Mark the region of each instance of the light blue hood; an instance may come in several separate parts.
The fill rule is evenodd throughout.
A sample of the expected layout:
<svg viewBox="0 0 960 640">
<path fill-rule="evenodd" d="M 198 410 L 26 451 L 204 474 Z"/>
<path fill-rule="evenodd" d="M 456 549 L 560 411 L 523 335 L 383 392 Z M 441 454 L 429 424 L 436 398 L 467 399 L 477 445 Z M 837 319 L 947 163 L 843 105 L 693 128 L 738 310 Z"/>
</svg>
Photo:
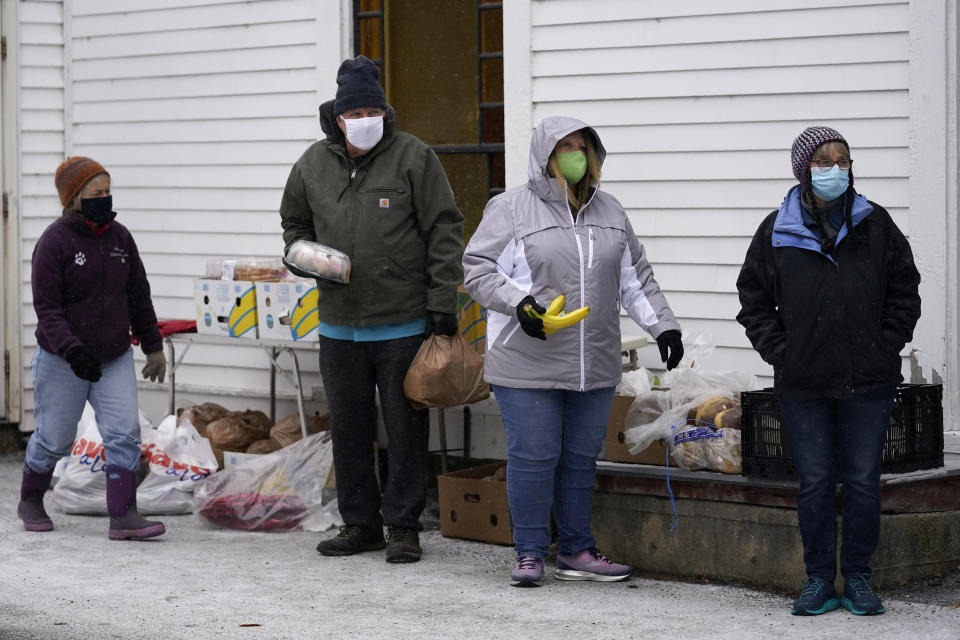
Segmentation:
<svg viewBox="0 0 960 640">
<path fill-rule="evenodd" d="M 833 262 L 836 262 L 831 255 L 823 253 L 820 246 L 820 240 L 815 233 L 804 225 L 799 186 L 794 186 L 788 193 L 779 209 L 772 235 L 772 243 L 774 247 L 794 247 L 810 250 L 824 255 Z M 852 225 L 856 226 L 873 211 L 873 207 L 864 196 L 858 194 L 853 198 L 851 213 Z M 849 232 L 845 220 L 837 235 L 836 243 L 837 247 Z"/>
</svg>

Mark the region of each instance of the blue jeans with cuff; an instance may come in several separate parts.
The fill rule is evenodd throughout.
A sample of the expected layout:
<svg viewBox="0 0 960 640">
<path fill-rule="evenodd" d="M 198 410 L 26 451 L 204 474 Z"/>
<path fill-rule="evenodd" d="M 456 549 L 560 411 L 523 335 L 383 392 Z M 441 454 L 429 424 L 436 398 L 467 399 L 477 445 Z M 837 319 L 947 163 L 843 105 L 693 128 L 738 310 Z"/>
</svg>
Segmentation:
<svg viewBox="0 0 960 640">
<path fill-rule="evenodd" d="M 613 387 L 584 392 L 550 389 L 526 389 L 491 385 L 500 409 L 507 437 L 507 492 L 513 526 L 515 550 L 518 557 L 529 556 L 542 559 L 548 555 L 551 540 L 549 524 L 551 511 L 557 528 L 558 554 L 571 555 L 596 546 L 590 525 L 597 457 L 602 448 L 614 394 Z"/>
<path fill-rule="evenodd" d="M 141 442 L 135 367 L 132 348 L 122 355 L 101 365 L 101 378 L 95 383 L 77 377 L 65 359 L 37 347 L 31 365 L 34 383 L 34 416 L 36 428 L 29 440 L 26 451 L 26 462 L 35 473 L 46 473 L 52 471 L 58 460 L 68 455 L 77 434 L 78 424 L 88 400 L 95 411 L 97 426 L 103 440 L 107 463 L 119 466 L 134 472 L 138 469 L 141 452 Z"/>
<path fill-rule="evenodd" d="M 837 521 L 836 516 L 836 483 L 842 482 L 842 517 L 841 574 L 845 577 L 856 575 L 871 576 L 870 561 L 879 541 L 881 510 L 880 469 L 884 444 L 896 390 L 892 387 L 841 399 L 826 398 L 798 399 L 778 394 L 777 398 L 792 445 L 799 482 L 797 510 L 807 575 L 833 582 L 836 576 Z"/>
</svg>

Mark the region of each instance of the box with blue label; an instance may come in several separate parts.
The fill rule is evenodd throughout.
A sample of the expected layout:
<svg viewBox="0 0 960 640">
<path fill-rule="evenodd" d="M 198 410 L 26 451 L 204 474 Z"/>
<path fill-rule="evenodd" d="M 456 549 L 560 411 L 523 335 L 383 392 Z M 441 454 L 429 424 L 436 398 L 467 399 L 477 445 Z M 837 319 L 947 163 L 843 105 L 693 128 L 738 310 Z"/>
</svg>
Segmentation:
<svg viewBox="0 0 960 640">
<path fill-rule="evenodd" d="M 194 297 L 197 332 L 203 334 L 253 339 L 258 338 L 256 293 L 254 281 L 210 279 L 203 278 L 194 280 Z"/>
<path fill-rule="evenodd" d="M 256 297 L 259 338 L 298 341 L 317 340 L 318 332 L 318 312 L 317 308 L 318 294 L 316 282 L 306 279 L 294 281 L 272 282 L 256 282 Z"/>
</svg>

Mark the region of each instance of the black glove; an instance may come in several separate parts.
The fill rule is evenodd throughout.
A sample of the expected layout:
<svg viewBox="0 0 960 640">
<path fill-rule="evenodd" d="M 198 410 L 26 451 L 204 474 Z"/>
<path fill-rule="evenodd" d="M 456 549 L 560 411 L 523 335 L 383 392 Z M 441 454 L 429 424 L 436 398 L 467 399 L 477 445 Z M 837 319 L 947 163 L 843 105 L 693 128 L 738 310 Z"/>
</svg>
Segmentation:
<svg viewBox="0 0 960 640">
<path fill-rule="evenodd" d="M 531 308 L 538 313 L 543 313 L 547 310 L 539 304 L 533 296 L 527 296 L 516 306 L 518 320 L 523 331 L 528 335 L 535 338 L 546 340 L 546 336 L 543 329 L 543 322 L 540 318 L 532 317 L 524 310 L 525 305 L 530 305 Z"/>
<path fill-rule="evenodd" d="M 684 354 L 684 350 L 681 338 L 681 332 L 677 330 L 668 330 L 661 333 L 656 339 L 659 349 L 662 362 L 666 362 L 666 369 L 671 370 L 678 365 Z"/>
<path fill-rule="evenodd" d="M 95 382 L 99 380 L 101 376 L 100 364 L 92 353 L 86 347 L 80 346 L 73 346 L 66 352 L 65 357 L 77 377 L 91 382 Z"/>
<path fill-rule="evenodd" d="M 453 336 L 457 334 L 459 327 L 458 319 L 456 314 L 452 314 L 436 312 L 428 312 L 424 336 L 427 337 L 433 334 L 448 336 Z"/>
</svg>

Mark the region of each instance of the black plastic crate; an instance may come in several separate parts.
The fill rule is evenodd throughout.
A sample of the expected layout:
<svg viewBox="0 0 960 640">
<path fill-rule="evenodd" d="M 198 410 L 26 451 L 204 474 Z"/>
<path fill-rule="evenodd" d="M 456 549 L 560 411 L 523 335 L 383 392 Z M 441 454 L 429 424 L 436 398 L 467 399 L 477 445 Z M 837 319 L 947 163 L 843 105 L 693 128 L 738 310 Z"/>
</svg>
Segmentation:
<svg viewBox="0 0 960 640">
<path fill-rule="evenodd" d="M 943 466 L 942 386 L 938 384 L 903 384 L 898 387 L 884 446 L 881 468 L 882 473 L 903 473 Z M 794 479 L 796 475 L 792 449 L 786 429 L 782 429 L 782 416 L 773 391 L 769 389 L 741 392 L 742 412 L 741 424 L 742 476 L 772 479 Z"/>
</svg>

